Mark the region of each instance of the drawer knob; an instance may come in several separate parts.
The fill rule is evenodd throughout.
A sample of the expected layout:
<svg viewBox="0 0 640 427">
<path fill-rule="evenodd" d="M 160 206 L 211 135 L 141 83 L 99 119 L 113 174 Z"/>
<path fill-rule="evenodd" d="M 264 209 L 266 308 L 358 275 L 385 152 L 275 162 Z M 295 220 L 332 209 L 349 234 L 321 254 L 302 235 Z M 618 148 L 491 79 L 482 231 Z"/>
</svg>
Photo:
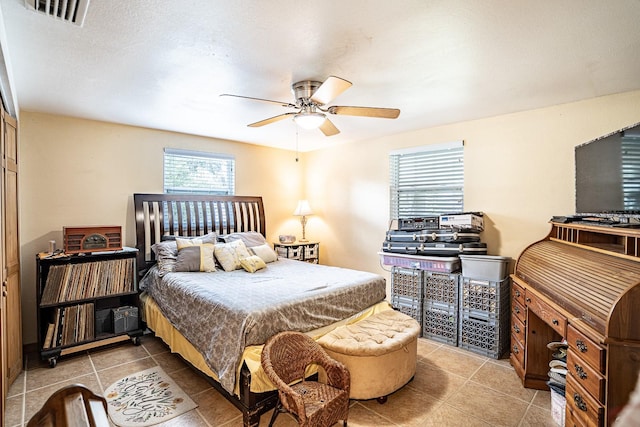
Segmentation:
<svg viewBox="0 0 640 427">
<path fill-rule="evenodd" d="M 516 314 L 520 314 L 520 310 L 518 306 L 517 305 L 514 309 L 514 310 Z"/>
<path fill-rule="evenodd" d="M 579 378 L 583 380 L 587 378 L 587 374 L 581 366 L 577 364 L 574 365 L 574 366 L 576 373 L 577 374 Z"/>
<path fill-rule="evenodd" d="M 521 331 L 518 325 L 516 324 L 514 324 L 513 328 L 515 332 L 519 334 Z"/>
<path fill-rule="evenodd" d="M 577 408 L 581 410 L 586 412 L 587 410 L 587 406 L 586 404 L 579 393 L 574 393 L 574 403 Z"/>
<path fill-rule="evenodd" d="M 576 346 L 580 352 L 584 353 L 588 351 L 588 350 L 587 346 L 583 340 L 577 339 L 576 342 Z"/>
<path fill-rule="evenodd" d="M 520 353 L 519 352 L 519 350 L 517 346 L 518 345 L 514 345 L 512 351 L 513 349 L 513 353 L 516 354 Z"/>
<path fill-rule="evenodd" d="M 525 300 L 528 304 L 529 302 L 530 304 L 531 300 L 530 298 L 526 298 Z"/>
<path fill-rule="evenodd" d="M 558 324 L 559 326 L 559 321 L 556 319 L 552 319 L 552 324 L 557 326 Z"/>
<path fill-rule="evenodd" d="M 521 294 L 519 290 L 515 290 L 515 295 L 518 299 L 521 295 Z"/>
</svg>

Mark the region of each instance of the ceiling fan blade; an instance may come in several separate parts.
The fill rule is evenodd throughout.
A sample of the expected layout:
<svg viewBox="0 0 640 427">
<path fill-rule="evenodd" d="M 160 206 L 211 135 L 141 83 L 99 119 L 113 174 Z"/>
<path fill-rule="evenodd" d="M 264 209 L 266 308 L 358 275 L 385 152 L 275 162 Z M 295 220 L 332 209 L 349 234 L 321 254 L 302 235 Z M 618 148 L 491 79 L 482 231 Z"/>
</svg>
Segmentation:
<svg viewBox="0 0 640 427">
<path fill-rule="evenodd" d="M 296 108 L 295 104 L 293 104 L 285 102 L 278 101 L 259 98 L 245 96 L 229 94 L 222 94 L 218 96 L 226 96 L 239 98 L 253 100 L 270 103 L 279 105 L 285 107 L 289 107 Z"/>
<path fill-rule="evenodd" d="M 329 76 L 311 96 L 311 100 L 320 105 L 325 105 L 331 102 L 335 98 L 350 87 L 352 86 L 352 83 L 339 77 Z"/>
<path fill-rule="evenodd" d="M 291 116 L 298 114 L 297 112 L 289 112 L 291 113 L 286 113 L 262 120 L 248 125 L 248 127 L 259 127 L 286 119 Z"/>
<path fill-rule="evenodd" d="M 332 114 L 341 115 L 345 115 L 369 117 L 383 118 L 394 119 L 398 117 L 400 113 L 399 109 L 369 107 L 339 106 L 332 106 L 327 111 Z"/>
<path fill-rule="evenodd" d="M 341 132 L 337 129 L 337 128 L 329 119 L 325 119 L 323 123 L 319 128 L 324 134 L 326 136 L 332 136 L 337 134 Z"/>
</svg>

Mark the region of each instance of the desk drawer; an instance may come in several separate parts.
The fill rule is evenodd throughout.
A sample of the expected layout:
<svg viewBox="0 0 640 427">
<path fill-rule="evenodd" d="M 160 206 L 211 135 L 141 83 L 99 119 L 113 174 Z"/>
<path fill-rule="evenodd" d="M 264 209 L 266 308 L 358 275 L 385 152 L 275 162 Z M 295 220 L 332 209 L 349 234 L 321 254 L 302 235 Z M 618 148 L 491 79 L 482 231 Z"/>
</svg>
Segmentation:
<svg viewBox="0 0 640 427">
<path fill-rule="evenodd" d="M 573 377 L 569 376 L 567 380 L 565 397 L 567 410 L 571 414 L 571 418 L 578 419 L 585 425 L 591 427 L 598 427 L 602 425 L 604 414 L 604 408 L 579 385 L 575 383 Z"/>
<path fill-rule="evenodd" d="M 572 347 L 567 354 L 567 366 L 568 374 L 588 392 L 596 399 L 601 402 L 605 402 L 605 378 L 588 364 L 583 361 Z"/>
<path fill-rule="evenodd" d="M 524 326 L 526 323 L 526 311 L 525 306 L 520 304 L 516 301 L 514 299 L 512 309 L 513 315 L 517 317 L 522 323 Z"/>
<path fill-rule="evenodd" d="M 514 338 L 515 336 L 523 347 L 526 339 L 525 330 L 525 326 L 515 314 L 512 314 L 511 323 L 511 333 Z"/>
<path fill-rule="evenodd" d="M 510 349 L 512 362 L 515 358 L 515 360 L 519 366 L 519 369 L 516 368 L 517 371 L 524 371 L 524 353 L 525 355 L 523 344 L 519 341 L 517 337 L 512 334 L 511 337 L 511 347 Z"/>
<path fill-rule="evenodd" d="M 565 426 L 566 427 L 587 427 L 587 426 L 580 418 L 574 417 L 574 414 L 570 411 L 566 411 Z"/>
<path fill-rule="evenodd" d="M 603 374 L 605 373 L 606 355 L 605 349 L 600 346 L 573 327 L 569 325 L 567 333 L 567 341 L 570 347 L 581 360 L 585 361 L 598 371 Z"/>
<path fill-rule="evenodd" d="M 559 334 L 566 337 L 567 318 L 560 313 L 545 302 L 541 300 L 535 295 L 527 291 L 525 298 L 528 310 L 530 310 Z"/>
<path fill-rule="evenodd" d="M 523 307 L 525 304 L 525 292 L 524 288 L 523 288 L 512 280 L 511 285 L 511 293 L 512 301 L 520 303 Z"/>
</svg>

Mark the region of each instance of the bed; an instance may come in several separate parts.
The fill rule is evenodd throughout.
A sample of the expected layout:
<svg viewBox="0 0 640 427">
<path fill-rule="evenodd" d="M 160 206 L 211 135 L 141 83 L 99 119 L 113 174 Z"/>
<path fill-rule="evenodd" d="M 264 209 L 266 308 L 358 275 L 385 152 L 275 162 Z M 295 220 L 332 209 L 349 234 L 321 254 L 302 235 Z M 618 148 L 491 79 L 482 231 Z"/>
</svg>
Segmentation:
<svg viewBox="0 0 640 427">
<path fill-rule="evenodd" d="M 277 395 L 260 368 L 260 352 L 265 339 L 281 330 L 299 330 L 317 338 L 329 332 L 339 325 L 355 322 L 377 312 L 390 309 L 385 299 L 385 279 L 377 274 L 282 259 L 268 259 L 264 256 L 265 216 L 261 197 L 184 195 L 171 194 L 134 194 L 136 228 L 137 266 L 141 286 L 145 289 L 140 298 L 145 324 L 159 337 L 208 379 L 216 389 L 242 412 L 244 426 L 258 426 L 260 415 L 275 406 Z M 170 247 L 172 239 L 184 243 L 186 238 L 200 237 L 200 243 L 215 236 L 214 246 L 216 251 L 246 245 L 249 254 L 262 255 L 269 263 L 252 273 L 253 268 L 221 269 L 210 273 L 166 270 L 159 247 Z M 203 270 L 204 261 L 199 264 Z"/>
</svg>

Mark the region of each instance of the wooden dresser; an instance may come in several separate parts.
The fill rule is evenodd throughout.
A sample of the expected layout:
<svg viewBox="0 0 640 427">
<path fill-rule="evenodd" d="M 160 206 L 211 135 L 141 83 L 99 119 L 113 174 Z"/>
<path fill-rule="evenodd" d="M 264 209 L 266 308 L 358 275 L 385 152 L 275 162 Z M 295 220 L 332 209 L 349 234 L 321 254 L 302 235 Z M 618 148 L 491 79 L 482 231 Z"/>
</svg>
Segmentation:
<svg viewBox="0 0 640 427">
<path fill-rule="evenodd" d="M 552 230 L 546 238 L 527 247 L 518 258 L 512 278 L 511 362 L 526 388 L 548 389 L 546 384 L 552 352 L 545 346 L 548 342 L 566 339 L 569 346 L 567 354 L 566 426 L 611 426 L 637 383 L 640 366 L 640 229 L 587 225 L 576 223 L 552 223 Z"/>
</svg>

